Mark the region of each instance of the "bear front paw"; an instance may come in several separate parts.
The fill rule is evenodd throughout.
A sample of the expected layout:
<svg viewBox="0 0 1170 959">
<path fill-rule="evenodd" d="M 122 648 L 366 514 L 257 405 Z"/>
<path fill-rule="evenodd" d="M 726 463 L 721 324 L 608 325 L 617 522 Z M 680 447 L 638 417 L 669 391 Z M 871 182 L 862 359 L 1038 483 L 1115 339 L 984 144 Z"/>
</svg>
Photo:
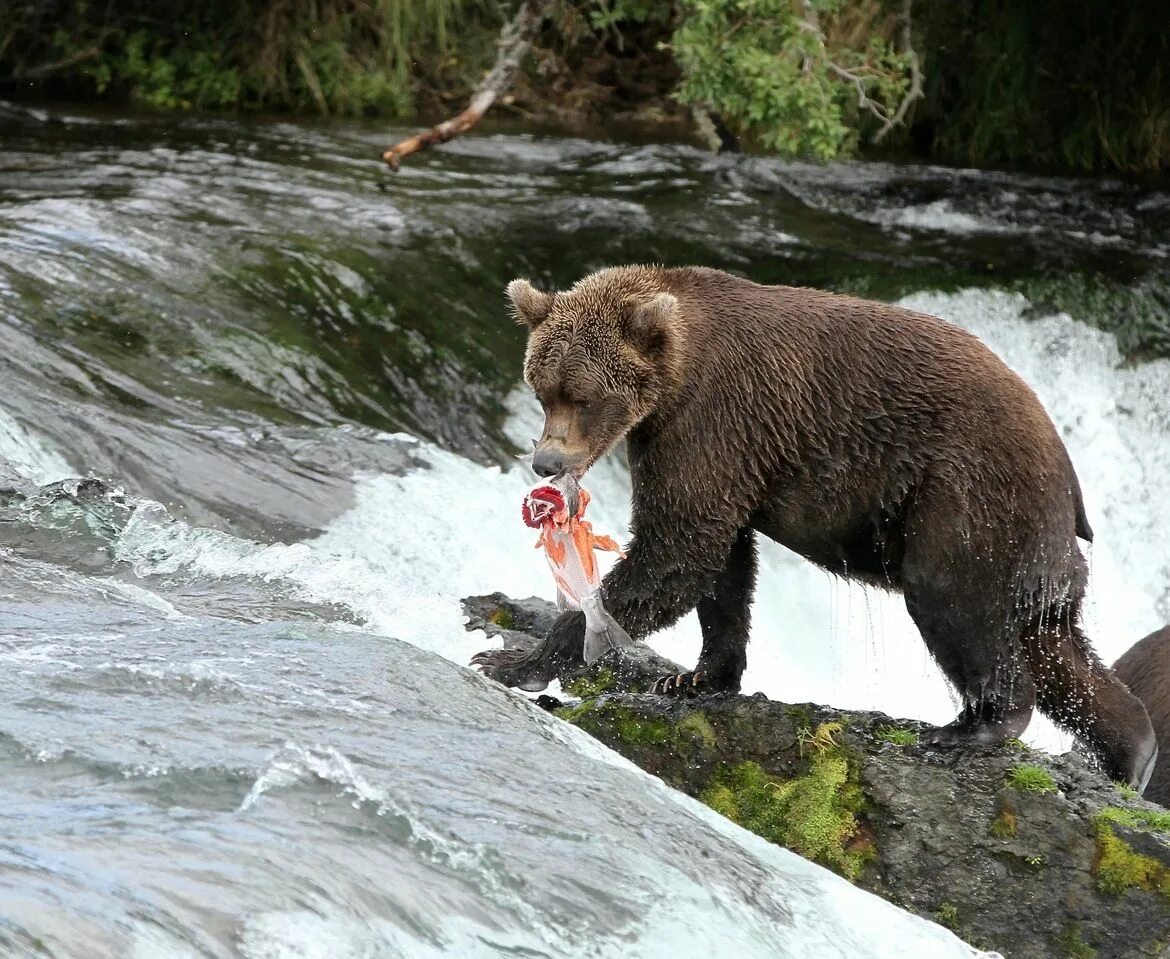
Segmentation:
<svg viewBox="0 0 1170 959">
<path fill-rule="evenodd" d="M 686 694 L 701 691 L 707 684 L 706 674 L 700 671 L 694 671 L 663 677 L 657 680 L 650 688 L 650 693 L 665 695 L 673 695 Z"/>
<path fill-rule="evenodd" d="M 506 686 L 519 688 L 531 692 L 542 691 L 556 676 L 556 671 L 544 657 L 537 655 L 535 651 L 527 651 L 522 649 L 494 648 L 477 653 L 471 659 L 471 664 L 483 674 Z"/>
</svg>

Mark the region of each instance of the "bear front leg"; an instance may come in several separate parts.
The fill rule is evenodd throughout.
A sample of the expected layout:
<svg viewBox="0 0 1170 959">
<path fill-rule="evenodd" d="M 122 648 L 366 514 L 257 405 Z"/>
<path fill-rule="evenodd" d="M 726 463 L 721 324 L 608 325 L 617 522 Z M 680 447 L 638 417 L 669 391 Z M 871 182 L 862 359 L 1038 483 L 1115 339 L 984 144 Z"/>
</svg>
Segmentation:
<svg viewBox="0 0 1170 959">
<path fill-rule="evenodd" d="M 482 651 L 471 658 L 471 664 L 479 668 L 481 672 L 507 686 L 520 688 L 530 692 L 544 690 L 551 681 L 564 673 L 585 665 L 583 657 L 585 626 L 585 614 L 578 610 L 570 610 L 561 614 L 554 623 L 547 637 L 532 651 L 499 648 Z"/>
<path fill-rule="evenodd" d="M 703 675 L 703 685 L 712 690 L 738 692 L 742 675 L 746 667 L 746 652 L 750 628 L 750 609 L 756 581 L 757 557 L 753 530 L 746 528 L 739 532 L 730 550 L 725 568 L 716 580 L 713 594 L 702 599 L 697 608 L 703 639 L 701 654 L 695 672 Z"/>
<path fill-rule="evenodd" d="M 753 531 L 749 527 L 740 530 L 731 546 L 724 569 L 716 578 L 711 593 L 701 598 L 696 607 L 703 637 L 702 652 L 693 672 L 664 677 L 653 685 L 651 692 L 670 694 L 696 690 L 739 692 L 742 675 L 746 667 L 746 652 L 750 628 L 750 608 L 756 580 L 757 558 Z"/>
</svg>

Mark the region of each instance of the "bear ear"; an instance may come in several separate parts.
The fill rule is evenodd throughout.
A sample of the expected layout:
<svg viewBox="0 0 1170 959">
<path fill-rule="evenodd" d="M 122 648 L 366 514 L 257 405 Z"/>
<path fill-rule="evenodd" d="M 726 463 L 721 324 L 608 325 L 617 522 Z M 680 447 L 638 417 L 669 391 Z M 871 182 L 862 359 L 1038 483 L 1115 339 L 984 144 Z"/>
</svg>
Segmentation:
<svg viewBox="0 0 1170 959">
<path fill-rule="evenodd" d="M 677 303 L 676 296 L 666 292 L 660 292 L 647 301 L 633 305 L 625 324 L 625 336 L 634 347 L 647 356 L 654 357 L 662 352 L 674 333 L 675 325 L 673 318 Z"/>
<path fill-rule="evenodd" d="M 537 290 L 526 279 L 515 279 L 506 286 L 506 293 L 511 302 L 515 319 L 530 328 L 535 328 L 548 317 L 553 301 L 553 295 Z"/>
</svg>

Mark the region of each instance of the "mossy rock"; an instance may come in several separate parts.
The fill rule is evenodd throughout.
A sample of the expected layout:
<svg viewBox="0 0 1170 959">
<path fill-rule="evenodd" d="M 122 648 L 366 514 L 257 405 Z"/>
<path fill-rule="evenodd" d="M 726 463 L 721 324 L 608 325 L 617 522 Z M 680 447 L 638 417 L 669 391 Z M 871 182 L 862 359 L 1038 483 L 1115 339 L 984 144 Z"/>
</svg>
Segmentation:
<svg viewBox="0 0 1170 959">
<path fill-rule="evenodd" d="M 1170 906 L 1170 863 L 1137 851 L 1123 835 L 1125 831 L 1146 831 L 1164 834 L 1170 833 L 1170 812 L 1163 813 L 1150 810 L 1107 806 L 1096 815 L 1095 822 L 1098 855 L 1094 868 L 1100 890 L 1119 896 L 1131 889 L 1140 889 L 1161 894 Z"/>
<path fill-rule="evenodd" d="M 828 746 L 813 749 L 805 774 L 783 781 L 771 778 L 759 764 L 749 761 L 733 766 L 721 766 L 699 798 L 707 805 L 749 830 L 855 881 L 877 854 L 870 838 L 861 835 L 858 817 L 866 801 L 848 757 L 840 748 Z M 824 724 L 808 736 L 810 742 L 832 743 L 833 734 L 840 731 L 840 724 Z"/>
</svg>

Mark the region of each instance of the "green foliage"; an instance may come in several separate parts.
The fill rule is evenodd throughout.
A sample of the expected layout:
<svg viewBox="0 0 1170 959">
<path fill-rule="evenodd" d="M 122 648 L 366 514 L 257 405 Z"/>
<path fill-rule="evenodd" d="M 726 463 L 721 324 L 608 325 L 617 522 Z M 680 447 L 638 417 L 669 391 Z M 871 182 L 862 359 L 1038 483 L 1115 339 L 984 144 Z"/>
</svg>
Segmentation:
<svg viewBox="0 0 1170 959">
<path fill-rule="evenodd" d="M 0 55 L 0 63 L 18 77 L 27 72 L 36 75 L 46 62 L 76 64 L 65 76 L 75 89 L 96 95 L 127 94 L 136 101 L 159 109 L 287 109 L 349 115 L 374 113 L 405 116 L 413 107 L 412 87 L 420 74 L 448 77 L 464 63 L 471 73 L 493 54 L 491 43 L 499 23 L 485 0 L 240 0 L 177 0 L 161 18 L 146 0 L 97 6 L 78 0 L 62 3 L 52 31 L 44 30 L 44 5 L 28 0 L 0 16 Z"/>
<path fill-rule="evenodd" d="M 959 919 L 957 906 L 953 903 L 949 902 L 943 902 L 935 912 L 935 918 L 937 922 L 945 927 L 954 931 L 958 929 Z"/>
<path fill-rule="evenodd" d="M 892 114 L 908 86 L 908 59 L 879 34 L 870 35 L 860 47 L 831 43 L 818 17 L 832 18 L 843 5 L 841 0 L 810 0 L 798 6 L 791 0 L 680 0 L 681 21 L 671 44 L 685 77 L 677 94 L 682 102 L 702 106 L 767 148 L 788 156 L 810 156 L 824 161 L 854 151 L 858 142 L 860 100 L 872 104 L 885 115 Z"/>
<path fill-rule="evenodd" d="M 1019 790 L 1044 793 L 1057 791 L 1057 787 L 1049 772 L 1042 767 L 1033 765 L 1019 765 L 1010 770 L 1006 778 L 1007 784 L 1011 787 Z"/>
<path fill-rule="evenodd" d="M 593 0 L 589 15 L 589 23 L 596 31 L 616 28 L 630 24 L 642 24 L 655 21 L 666 24 L 673 18 L 673 3 L 669 0 Z"/>
<path fill-rule="evenodd" d="M 865 801 L 860 787 L 851 779 L 848 760 L 838 749 L 827 749 L 812 756 L 808 773 L 788 781 L 775 781 L 755 762 L 720 768 L 700 798 L 718 812 L 764 838 L 790 849 L 811 860 L 833 869 L 851 880 L 857 880 L 864 866 L 876 856 L 872 844 L 864 843 L 846 846 L 858 831 L 857 814 Z"/>
<path fill-rule="evenodd" d="M 1005 3 L 1000 0 L 916 4 L 922 32 L 934 42 L 925 64 L 927 98 L 924 110 L 933 132 L 932 152 L 944 159 L 981 166 L 1019 164 L 1077 170 L 1158 171 L 1170 166 L 1170 33 L 1163 28 L 1166 12 L 1163 0 L 1139 0 L 1119 6 L 1106 0 L 1033 0 L 1027 3 Z"/>
<path fill-rule="evenodd" d="M 917 745 L 920 736 L 915 731 L 897 727 L 890 724 L 884 724 L 876 729 L 874 734 L 877 739 L 900 746 L 908 746 Z"/>
</svg>

